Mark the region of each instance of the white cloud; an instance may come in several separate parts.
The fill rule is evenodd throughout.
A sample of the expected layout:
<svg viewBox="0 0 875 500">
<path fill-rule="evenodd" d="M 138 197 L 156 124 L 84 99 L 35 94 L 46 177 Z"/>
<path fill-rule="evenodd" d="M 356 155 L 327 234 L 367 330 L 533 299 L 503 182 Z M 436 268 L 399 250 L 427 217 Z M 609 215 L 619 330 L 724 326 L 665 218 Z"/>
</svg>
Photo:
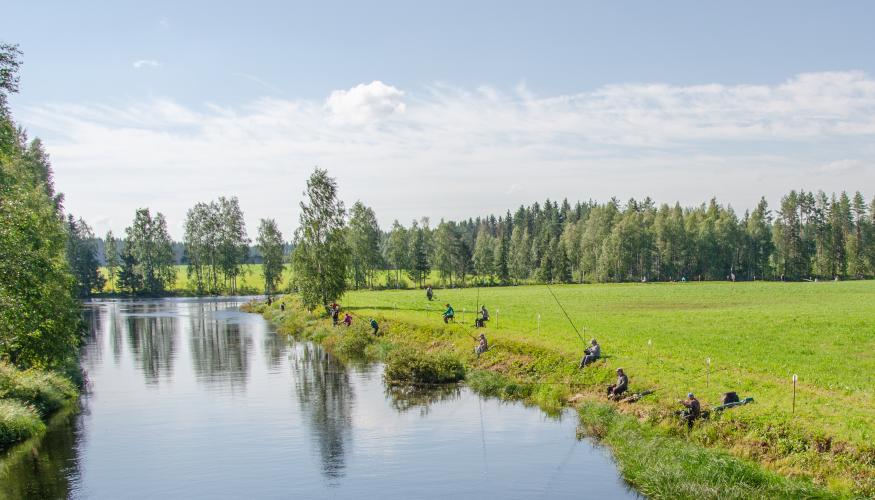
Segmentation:
<svg viewBox="0 0 875 500">
<path fill-rule="evenodd" d="M 140 59 L 142 60 L 137 60 L 132 63 L 132 66 L 136 69 L 151 68 L 155 68 L 161 66 L 161 64 L 159 61 L 147 59 Z"/>
<path fill-rule="evenodd" d="M 373 123 L 381 119 L 404 113 L 406 105 L 402 100 L 404 93 L 393 86 L 387 85 L 380 81 L 374 81 L 368 84 L 360 84 L 348 90 L 337 90 L 332 92 L 325 102 L 325 107 L 331 114 L 331 118 L 340 123 L 359 124 Z"/>
<path fill-rule="evenodd" d="M 27 109 L 19 115 L 31 131 L 43 137 L 52 155 L 58 187 L 65 192 L 69 210 L 90 220 L 113 213 L 113 229 L 119 231 L 138 207 L 148 205 L 167 214 L 175 237 L 181 237 L 184 213 L 193 203 L 225 195 L 239 195 L 252 231 L 260 217 L 276 217 L 287 232 L 297 224 L 297 199 L 314 164 L 324 167 L 337 177 L 346 201 L 360 199 L 373 206 L 384 226 L 396 218 L 406 221 L 425 215 L 434 220 L 493 213 L 544 198 L 599 199 L 652 196 L 655 200 L 696 204 L 715 196 L 743 211 L 764 195 L 774 202 L 792 188 L 835 190 L 870 189 L 875 161 L 875 81 L 861 72 L 803 74 L 776 85 L 721 85 L 677 86 L 661 84 L 612 85 L 579 94 L 539 97 L 523 86 L 508 92 L 486 86 L 470 90 L 439 84 L 407 92 L 378 81 L 332 92 L 325 101 L 264 98 L 234 108 L 212 103 L 194 108 L 166 98 L 126 104 L 54 104 Z"/>
</svg>

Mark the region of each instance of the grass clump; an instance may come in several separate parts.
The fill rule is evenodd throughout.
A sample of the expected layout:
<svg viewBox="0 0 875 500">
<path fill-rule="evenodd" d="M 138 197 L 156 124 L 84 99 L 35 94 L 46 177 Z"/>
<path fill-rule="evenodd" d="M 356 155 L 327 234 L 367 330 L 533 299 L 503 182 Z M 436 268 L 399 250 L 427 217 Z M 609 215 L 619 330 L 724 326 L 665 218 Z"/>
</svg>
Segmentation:
<svg viewBox="0 0 875 500">
<path fill-rule="evenodd" d="M 15 400 L 8 400 L 0 399 L 0 448 L 5 448 L 14 443 L 27 439 L 41 432 L 45 427 L 38 412 L 32 407 Z"/>
<path fill-rule="evenodd" d="M 44 418 L 56 411 L 77 395 L 76 389 L 72 383 L 61 375 L 55 373 L 37 370 L 20 371 L 11 365 L 4 363 L 0 365 L 0 398 L 10 400 L 17 400 L 26 405 L 30 405 Z"/>
<path fill-rule="evenodd" d="M 387 357 L 384 375 L 386 380 L 389 384 L 408 383 L 453 383 L 465 379 L 465 367 L 459 358 L 449 353 L 429 353 L 410 348 L 400 348 L 390 352 Z"/>
<path fill-rule="evenodd" d="M 761 498 L 837 498 L 835 495 L 804 480 L 789 479 L 763 469 L 755 463 L 735 457 L 723 451 L 698 446 L 680 438 L 668 436 L 652 426 L 643 426 L 633 417 L 619 414 L 610 406 L 598 403 L 584 402 L 579 410 L 581 423 L 587 434 L 600 438 L 611 447 L 623 477 L 632 484 L 645 496 L 655 498 L 738 499 Z"/>
</svg>

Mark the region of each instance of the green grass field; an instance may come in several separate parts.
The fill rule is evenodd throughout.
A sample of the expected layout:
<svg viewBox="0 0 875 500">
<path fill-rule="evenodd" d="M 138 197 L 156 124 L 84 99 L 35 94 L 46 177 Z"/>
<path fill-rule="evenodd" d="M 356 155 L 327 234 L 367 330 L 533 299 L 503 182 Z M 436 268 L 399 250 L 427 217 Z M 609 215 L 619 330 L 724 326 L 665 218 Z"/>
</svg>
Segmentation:
<svg viewBox="0 0 875 500">
<path fill-rule="evenodd" d="M 705 405 L 717 403 L 722 392 L 735 389 L 742 397 L 753 396 L 757 403 L 733 411 L 753 420 L 772 419 L 789 421 L 822 436 L 870 447 L 875 435 L 875 281 L 830 283 L 685 283 L 581 285 L 551 286 L 586 340 L 597 337 L 607 358 L 598 368 L 624 367 L 630 376 L 632 389 L 658 389 L 649 402 L 668 408 L 692 390 Z M 524 342 L 563 354 L 569 364 L 577 362 L 584 347 L 544 285 L 496 288 L 437 290 L 434 302 L 426 301 L 423 291 L 348 292 L 343 305 L 357 310 L 360 315 L 375 315 L 419 325 L 438 325 L 444 303 L 450 302 L 457 311 L 457 323 L 472 324 L 477 298 L 491 310 L 492 320 L 487 329 L 491 342 L 499 346 L 504 339 Z M 795 416 L 792 412 L 793 395 L 791 377 L 798 374 Z M 706 359 L 711 358 L 710 376 Z"/>
</svg>

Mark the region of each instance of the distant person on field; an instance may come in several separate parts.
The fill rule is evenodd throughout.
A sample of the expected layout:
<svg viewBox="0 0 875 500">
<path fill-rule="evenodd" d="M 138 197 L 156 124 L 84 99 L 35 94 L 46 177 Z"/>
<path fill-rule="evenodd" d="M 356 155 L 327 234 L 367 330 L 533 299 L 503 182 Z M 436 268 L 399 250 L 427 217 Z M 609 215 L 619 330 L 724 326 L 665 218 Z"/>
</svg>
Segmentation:
<svg viewBox="0 0 875 500">
<path fill-rule="evenodd" d="M 596 340 L 597 339 L 591 339 L 591 346 L 585 349 L 584 353 L 585 355 L 582 359 L 579 365 L 579 368 L 583 368 L 589 364 L 594 362 L 600 358 L 600 346 Z"/>
<path fill-rule="evenodd" d="M 693 393 L 688 393 L 687 399 L 678 401 L 686 408 L 683 414 L 683 418 L 687 421 L 688 429 L 692 429 L 693 425 L 693 422 L 701 416 L 701 406 L 699 401 L 695 397 Z"/>
<path fill-rule="evenodd" d="M 434 295 L 432 287 L 429 284 L 426 289 L 426 295 L 428 300 L 431 301 L 433 300 L 433 295 Z"/>
<path fill-rule="evenodd" d="M 486 322 L 489 320 L 489 313 L 484 304 L 480 309 L 479 317 L 475 321 L 475 327 L 484 327 Z"/>
<path fill-rule="evenodd" d="M 373 329 L 373 333 L 376 337 L 377 334 L 378 336 L 379 326 L 375 319 L 371 318 L 370 321 L 370 325 Z"/>
<path fill-rule="evenodd" d="M 347 327 L 351 326 L 352 318 L 351 314 L 347 313 L 346 312 L 344 319 L 343 318 L 343 322 Z"/>
<path fill-rule="evenodd" d="M 280 307 L 281 311 L 284 311 L 285 309 L 285 304 L 283 303 L 281 303 Z"/>
<path fill-rule="evenodd" d="M 448 303 L 446 305 L 447 309 L 446 310 L 443 314 L 443 319 L 445 323 L 447 323 L 451 320 L 454 320 L 454 310 L 452 306 Z"/>
<path fill-rule="evenodd" d="M 616 371 L 617 375 L 617 380 L 616 384 L 609 385 L 607 389 L 607 394 L 609 398 L 614 399 L 619 399 L 622 394 L 628 389 L 628 376 L 624 372 L 622 368 L 618 368 Z"/>
<path fill-rule="evenodd" d="M 475 352 L 478 358 L 480 355 L 488 350 L 488 343 L 485 334 L 481 333 L 478 339 L 478 343 L 475 347 Z"/>
</svg>

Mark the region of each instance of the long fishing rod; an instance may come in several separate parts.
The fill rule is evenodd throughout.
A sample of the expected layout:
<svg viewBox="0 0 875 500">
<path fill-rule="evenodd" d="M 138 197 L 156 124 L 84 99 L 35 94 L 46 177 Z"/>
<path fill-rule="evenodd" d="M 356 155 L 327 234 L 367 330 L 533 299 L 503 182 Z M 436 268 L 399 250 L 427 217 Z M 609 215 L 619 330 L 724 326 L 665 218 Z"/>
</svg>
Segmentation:
<svg viewBox="0 0 875 500">
<path fill-rule="evenodd" d="M 550 287 L 548 283 L 545 282 L 546 287 L 567 319 L 571 325 L 574 331 L 580 340 L 585 344 L 587 343 L 580 334 L 578 330 L 567 312 Z"/>
</svg>

